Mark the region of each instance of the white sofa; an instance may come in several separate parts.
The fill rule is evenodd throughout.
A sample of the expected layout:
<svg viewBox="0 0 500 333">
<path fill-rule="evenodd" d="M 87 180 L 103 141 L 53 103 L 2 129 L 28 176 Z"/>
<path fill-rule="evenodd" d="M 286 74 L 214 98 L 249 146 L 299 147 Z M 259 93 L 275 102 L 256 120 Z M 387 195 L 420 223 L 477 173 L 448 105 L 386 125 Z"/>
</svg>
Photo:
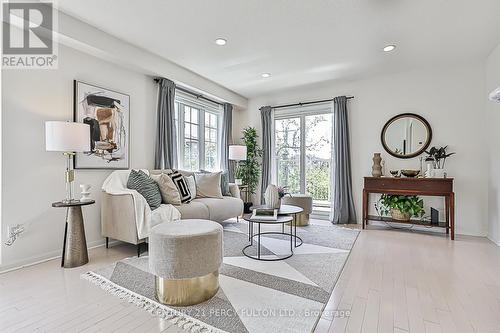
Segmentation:
<svg viewBox="0 0 500 333">
<path fill-rule="evenodd" d="M 111 194 L 103 191 L 101 198 L 101 222 L 102 236 L 106 238 L 106 247 L 110 238 L 137 245 L 143 243 L 145 239 L 140 239 L 137 232 L 136 215 L 133 198 L 131 194 Z M 180 213 L 182 219 L 205 219 L 214 221 L 220 223 L 228 219 L 240 216 L 243 212 L 243 202 L 240 198 L 240 192 L 238 186 L 234 184 L 229 184 L 231 196 L 226 196 L 222 199 L 216 198 L 197 198 L 187 204 L 183 204 L 178 206 L 174 206 Z M 169 171 L 167 170 L 149 170 L 150 174 L 156 174 Z M 194 174 L 193 172 L 179 170 L 183 175 L 188 176 Z M 138 245 L 138 254 L 141 248 Z"/>
</svg>

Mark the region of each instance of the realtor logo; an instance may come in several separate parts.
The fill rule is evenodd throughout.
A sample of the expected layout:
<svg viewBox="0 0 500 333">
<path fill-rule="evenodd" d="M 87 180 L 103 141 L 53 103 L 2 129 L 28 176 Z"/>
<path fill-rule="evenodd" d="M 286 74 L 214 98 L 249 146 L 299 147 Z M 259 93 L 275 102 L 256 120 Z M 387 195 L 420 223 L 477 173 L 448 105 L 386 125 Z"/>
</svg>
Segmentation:
<svg viewBox="0 0 500 333">
<path fill-rule="evenodd" d="M 2 4 L 3 8 L 3 41 L 2 68 L 30 69 L 57 69 L 57 57 L 56 53 L 57 45 L 54 40 L 54 35 L 55 21 L 54 8 L 52 2 L 28 2 L 5 2 Z"/>
</svg>

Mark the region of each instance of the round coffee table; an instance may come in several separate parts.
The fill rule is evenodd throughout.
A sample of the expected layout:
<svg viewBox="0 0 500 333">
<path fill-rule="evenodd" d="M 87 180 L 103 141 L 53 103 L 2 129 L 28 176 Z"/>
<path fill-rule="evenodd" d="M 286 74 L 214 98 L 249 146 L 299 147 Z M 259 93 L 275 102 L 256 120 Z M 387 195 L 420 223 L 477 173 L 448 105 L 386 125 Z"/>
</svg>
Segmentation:
<svg viewBox="0 0 500 333">
<path fill-rule="evenodd" d="M 261 232 L 261 224 L 268 225 L 275 225 L 280 224 L 283 226 L 287 223 L 293 221 L 293 217 L 285 215 L 279 215 L 275 221 L 263 220 L 250 219 L 252 214 L 247 214 L 243 216 L 243 219 L 247 221 L 249 225 L 249 238 L 250 244 L 244 247 L 242 251 L 245 256 L 252 259 L 263 261 L 278 261 L 283 260 L 289 258 L 293 255 L 293 239 L 295 238 L 292 232 L 292 225 L 290 225 L 290 233 L 284 233 L 284 227 L 282 228 L 282 232 Z M 276 259 L 265 258 L 261 258 L 261 235 L 270 235 L 272 234 L 277 235 L 281 235 L 290 236 L 290 254 L 283 257 L 279 257 Z M 253 239 L 257 236 L 257 256 L 246 253 L 247 249 L 253 246 Z M 259 231 L 255 234 L 253 234 L 253 223 L 257 223 L 257 229 Z"/>
<path fill-rule="evenodd" d="M 303 212 L 303 208 L 298 206 L 290 205 L 281 205 L 277 213 L 279 215 L 277 216 L 286 215 L 290 215 L 293 217 L 293 221 L 290 222 L 293 226 L 294 232 L 293 231 L 294 237 L 294 246 L 297 247 L 301 246 L 303 242 L 301 238 L 297 235 L 297 215 L 302 213 Z M 268 206 L 264 205 L 260 205 L 256 206 L 253 206 L 252 209 L 260 209 L 265 208 L 272 209 Z M 282 233 L 284 233 L 285 224 L 283 224 L 282 227 Z M 300 240 L 299 244 L 297 244 L 297 240 Z"/>
</svg>

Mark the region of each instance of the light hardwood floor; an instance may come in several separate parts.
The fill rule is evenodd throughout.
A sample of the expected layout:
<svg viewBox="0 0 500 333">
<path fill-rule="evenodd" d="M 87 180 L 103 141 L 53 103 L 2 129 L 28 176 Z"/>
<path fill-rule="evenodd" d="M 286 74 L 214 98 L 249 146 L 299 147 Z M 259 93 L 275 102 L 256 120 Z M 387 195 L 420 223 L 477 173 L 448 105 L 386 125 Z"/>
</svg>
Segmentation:
<svg viewBox="0 0 500 333">
<path fill-rule="evenodd" d="M 322 317 L 316 328 L 315 333 L 360 332 L 398 333 L 411 332 L 500 332 L 500 248 L 486 239 L 460 236 L 453 242 L 441 236 L 401 231 L 372 229 L 361 233 Z M 135 254 L 135 246 L 119 245 L 109 249 L 99 248 L 90 251 L 90 263 L 80 268 L 60 269 L 58 259 L 48 262 L 0 275 L 0 332 L 23 332 L 34 331 L 67 332 L 81 331 L 88 332 L 183 332 L 177 328 L 79 278 L 81 273 Z M 349 316 L 332 316 L 335 310 L 351 311 Z"/>
</svg>

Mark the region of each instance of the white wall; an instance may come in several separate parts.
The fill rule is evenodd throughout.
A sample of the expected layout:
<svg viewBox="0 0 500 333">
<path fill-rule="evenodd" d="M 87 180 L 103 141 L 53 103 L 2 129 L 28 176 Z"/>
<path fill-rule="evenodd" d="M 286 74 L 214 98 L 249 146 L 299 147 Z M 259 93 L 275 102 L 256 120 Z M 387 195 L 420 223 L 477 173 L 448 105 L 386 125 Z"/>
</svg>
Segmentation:
<svg viewBox="0 0 500 333">
<path fill-rule="evenodd" d="M 73 80 L 77 79 L 129 94 L 131 103 L 130 124 L 130 167 L 135 168 L 152 168 L 154 163 L 154 133 L 156 98 L 156 86 L 150 77 L 123 68 L 66 47 L 59 46 L 59 70 L 3 70 L 2 99 L 3 143 L 2 147 L 3 165 L 2 175 L 3 183 L 2 268 L 32 262 L 42 258 L 60 255 L 64 229 L 65 209 L 51 208 L 51 203 L 62 199 L 65 195 L 64 175 L 65 161 L 62 155 L 58 153 L 45 151 L 44 132 L 44 121 L 49 120 L 72 120 L 73 110 Z M 79 183 L 92 184 L 92 197 L 96 199 L 96 204 L 83 208 L 88 245 L 95 245 L 103 242 L 100 232 L 100 186 L 110 171 L 90 170 L 77 170 L 76 174 L 75 189 L 79 192 Z M 10 247 L 3 245 L 7 236 L 7 225 L 14 225 L 19 223 L 26 224 L 26 232 Z"/>
<path fill-rule="evenodd" d="M 500 103 L 488 101 L 486 105 L 487 109 L 487 117 L 489 128 L 488 132 L 489 152 L 489 174 L 488 191 L 489 195 L 488 216 L 489 225 L 488 228 L 488 238 L 500 246 L 500 179 L 499 175 L 500 165 L 500 156 L 499 152 L 500 134 L 499 128 L 500 122 Z M 486 92 L 485 96 L 495 89 L 500 87 L 500 44 L 490 55 L 487 59 L 485 68 L 486 72 Z"/>
<path fill-rule="evenodd" d="M 260 132 L 260 116 L 259 107 L 266 105 L 273 105 L 329 98 L 340 95 L 354 95 L 355 99 L 349 102 L 354 197 L 359 221 L 361 216 L 361 205 L 363 177 L 371 174 L 372 158 L 374 152 L 381 152 L 386 162 L 386 170 L 406 168 L 419 168 L 419 158 L 405 160 L 393 158 L 384 151 L 380 141 L 380 131 L 387 120 L 398 113 L 412 112 L 420 115 L 427 119 L 433 130 L 432 146 L 449 145 L 449 150 L 458 153 L 447 161 L 447 169 L 449 176 L 455 178 L 456 205 L 456 226 L 458 234 L 487 235 L 487 186 L 488 178 L 486 138 L 484 79 L 484 67 L 479 65 L 446 69 L 434 68 L 378 77 L 370 79 L 342 84 L 327 84 L 304 87 L 266 96 L 250 99 L 248 111 L 235 113 L 233 137 L 239 139 L 242 128 L 249 125 L 256 126 Z"/>
</svg>

